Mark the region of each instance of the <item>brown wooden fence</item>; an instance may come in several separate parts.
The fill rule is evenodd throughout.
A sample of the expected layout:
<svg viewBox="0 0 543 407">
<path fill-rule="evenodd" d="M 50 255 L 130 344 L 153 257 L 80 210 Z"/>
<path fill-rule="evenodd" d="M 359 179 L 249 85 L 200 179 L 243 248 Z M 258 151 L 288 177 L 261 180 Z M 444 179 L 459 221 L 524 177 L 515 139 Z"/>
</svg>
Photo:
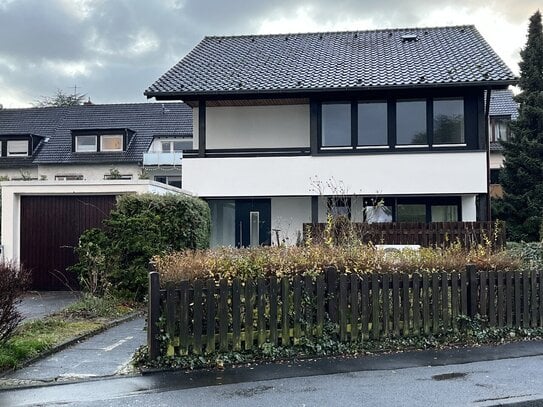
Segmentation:
<svg viewBox="0 0 543 407">
<path fill-rule="evenodd" d="M 502 247 L 506 243 L 504 222 L 437 222 L 427 223 L 395 222 L 393 223 L 357 223 L 337 224 L 331 231 L 332 236 L 339 237 L 346 235 L 345 227 L 352 228 L 357 237 L 364 242 L 378 244 L 416 244 L 424 247 L 435 246 L 446 246 L 454 242 L 459 242 L 468 248 L 475 244 L 484 244 L 490 240 L 497 247 Z M 323 239 L 326 223 L 304 224 L 304 238 L 308 238 L 310 233 L 311 238 L 317 242 Z"/>
<path fill-rule="evenodd" d="M 465 271 L 457 272 L 399 274 L 344 274 L 331 269 L 315 277 L 294 276 L 241 281 L 237 278 L 232 281 L 211 279 L 181 282 L 177 287 L 171 284 L 161 290 L 158 273 L 149 273 L 149 299 L 148 342 L 151 359 L 157 358 L 160 352 L 159 334 L 161 325 L 169 338 L 167 353 L 171 355 L 202 354 L 216 351 L 251 349 L 268 342 L 274 345 L 298 344 L 302 337 L 320 337 L 327 323 L 333 323 L 339 341 L 360 341 L 365 339 L 436 334 L 450 329 L 458 330 L 458 315 L 474 316 L 478 314 L 488 319 L 488 327 L 543 327 L 543 287 L 541 271 L 510 272 L 492 271 L 477 271 L 474 266 L 468 266 Z"/>
</svg>

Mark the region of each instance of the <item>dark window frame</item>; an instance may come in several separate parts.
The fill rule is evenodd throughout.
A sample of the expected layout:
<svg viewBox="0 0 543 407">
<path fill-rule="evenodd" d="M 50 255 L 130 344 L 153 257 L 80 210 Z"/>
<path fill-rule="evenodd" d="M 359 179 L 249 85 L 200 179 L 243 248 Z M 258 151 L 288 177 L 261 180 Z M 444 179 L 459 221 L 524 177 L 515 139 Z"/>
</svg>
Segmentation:
<svg viewBox="0 0 543 407">
<path fill-rule="evenodd" d="M 474 106 L 473 95 L 437 93 L 428 95 L 415 96 L 403 95 L 393 97 L 355 98 L 331 100 L 325 99 L 317 100 L 310 114 L 316 119 L 317 154 L 321 155 L 332 154 L 353 154 L 399 152 L 431 151 L 436 152 L 481 150 L 477 140 L 479 132 L 474 121 L 477 115 L 470 111 Z M 417 101 L 426 100 L 426 119 L 427 145 L 397 144 L 397 102 L 410 100 Z M 434 101 L 447 100 L 461 100 L 463 105 L 463 119 L 464 143 L 434 144 Z M 378 103 L 387 102 L 387 123 L 388 145 L 370 146 L 358 146 L 358 103 Z M 323 124 L 322 105 L 335 103 L 342 104 L 351 104 L 351 142 L 350 146 L 335 147 L 323 145 L 323 139 L 322 128 Z"/>
<path fill-rule="evenodd" d="M 490 142 L 498 142 L 503 139 L 496 139 L 496 129 L 495 125 L 499 122 L 503 122 L 507 125 L 506 138 L 505 140 L 509 140 L 511 136 L 511 130 L 510 126 L 511 122 L 511 116 L 509 115 L 502 115 L 498 116 L 490 116 L 489 123 L 490 121 Z"/>
<path fill-rule="evenodd" d="M 111 154 L 118 154 L 126 152 L 135 133 L 133 130 L 126 128 L 115 128 L 111 129 L 71 129 L 72 143 L 72 152 L 78 154 L 106 153 Z M 101 146 L 102 143 L 101 136 L 122 136 L 122 150 L 110 150 L 102 151 Z M 92 151 L 77 151 L 76 141 L 79 136 L 96 136 L 96 150 Z"/>
</svg>

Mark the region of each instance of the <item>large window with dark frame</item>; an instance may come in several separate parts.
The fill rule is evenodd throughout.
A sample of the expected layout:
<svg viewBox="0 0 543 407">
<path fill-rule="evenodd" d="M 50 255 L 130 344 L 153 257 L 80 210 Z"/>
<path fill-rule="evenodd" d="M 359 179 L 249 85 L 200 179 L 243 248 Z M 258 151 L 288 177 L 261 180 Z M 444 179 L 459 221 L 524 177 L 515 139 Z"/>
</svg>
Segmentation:
<svg viewBox="0 0 543 407">
<path fill-rule="evenodd" d="M 466 147 L 466 141 L 464 102 L 464 97 L 450 97 L 446 98 L 399 99 L 392 102 L 384 100 L 341 102 L 322 102 L 321 107 L 321 124 L 320 145 L 323 150 L 346 149 L 354 149 L 434 147 Z M 394 110 L 389 115 L 389 107 L 391 103 Z M 391 135 L 389 127 L 393 130 Z"/>
</svg>

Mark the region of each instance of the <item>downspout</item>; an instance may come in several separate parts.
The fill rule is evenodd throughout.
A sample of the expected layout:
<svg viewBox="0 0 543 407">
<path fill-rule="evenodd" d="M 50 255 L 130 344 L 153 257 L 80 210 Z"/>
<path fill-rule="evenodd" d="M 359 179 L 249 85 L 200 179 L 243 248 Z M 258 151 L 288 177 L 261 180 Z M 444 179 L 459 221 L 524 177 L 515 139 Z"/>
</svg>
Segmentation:
<svg viewBox="0 0 543 407">
<path fill-rule="evenodd" d="M 490 184 L 490 159 L 489 136 L 489 114 L 491 95 L 491 88 L 487 88 L 486 92 L 485 109 L 485 142 L 486 152 L 487 174 L 487 197 L 486 202 L 487 220 L 492 221 L 491 207 Z"/>
</svg>

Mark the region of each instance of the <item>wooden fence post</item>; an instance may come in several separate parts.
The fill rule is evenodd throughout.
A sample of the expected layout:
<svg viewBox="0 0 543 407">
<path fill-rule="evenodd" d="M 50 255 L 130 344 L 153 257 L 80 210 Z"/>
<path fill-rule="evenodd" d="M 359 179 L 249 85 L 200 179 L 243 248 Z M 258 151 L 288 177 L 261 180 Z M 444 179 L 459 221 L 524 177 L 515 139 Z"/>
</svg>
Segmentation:
<svg viewBox="0 0 543 407">
<path fill-rule="evenodd" d="M 478 313 L 478 298 L 477 291 L 478 293 L 477 276 L 477 271 L 476 266 L 472 264 L 467 264 L 466 268 L 468 280 L 468 290 L 469 290 L 467 299 L 468 301 L 468 313 L 471 318 L 475 317 Z"/>
<path fill-rule="evenodd" d="M 156 360 L 159 355 L 158 322 L 160 314 L 160 286 L 159 275 L 155 270 L 154 264 L 150 264 L 149 267 L 148 305 L 147 336 L 147 342 L 149 353 L 149 357 L 151 361 Z"/>
</svg>

